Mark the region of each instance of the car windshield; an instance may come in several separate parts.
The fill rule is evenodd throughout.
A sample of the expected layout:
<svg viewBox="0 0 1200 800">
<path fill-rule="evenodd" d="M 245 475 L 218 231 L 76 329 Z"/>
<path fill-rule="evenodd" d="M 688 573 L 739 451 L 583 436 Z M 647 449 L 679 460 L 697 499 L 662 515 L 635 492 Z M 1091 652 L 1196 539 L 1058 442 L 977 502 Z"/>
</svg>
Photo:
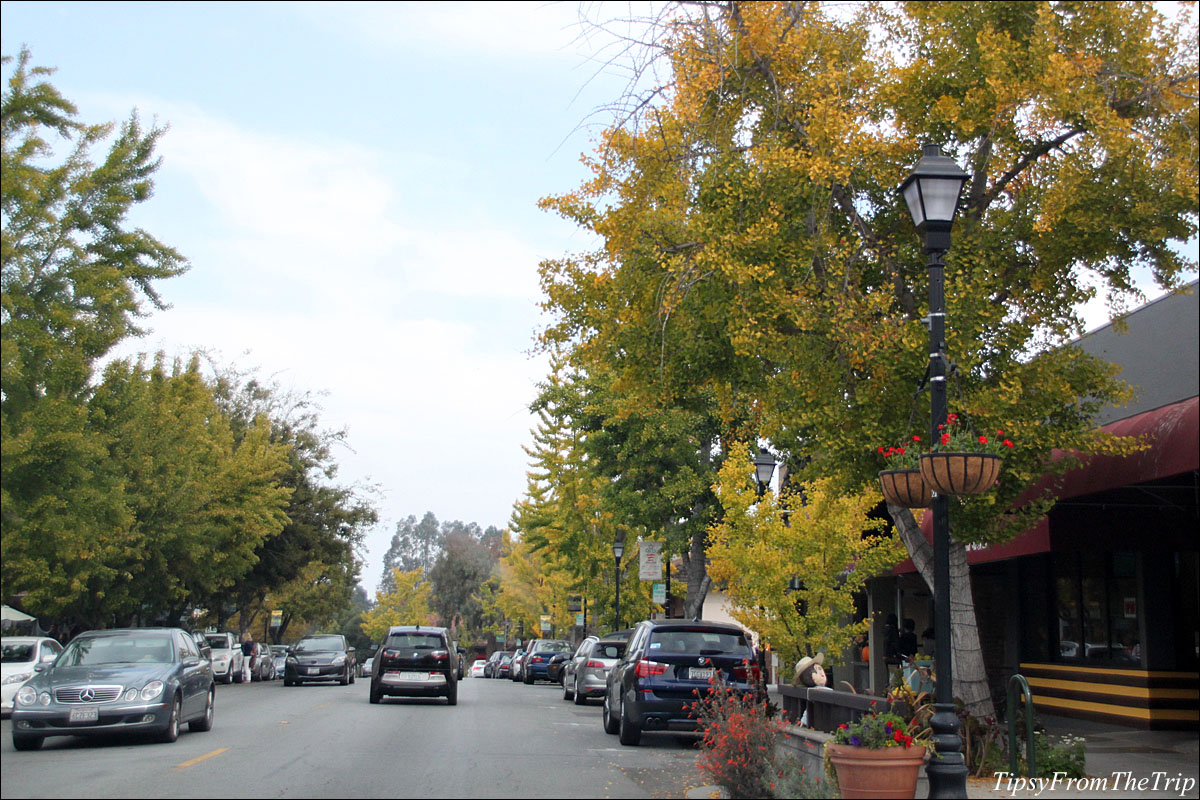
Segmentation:
<svg viewBox="0 0 1200 800">
<path fill-rule="evenodd" d="M 295 647 L 297 652 L 309 652 L 339 650 L 343 650 L 343 643 L 340 636 L 316 636 L 302 639 Z"/>
<path fill-rule="evenodd" d="M 744 634 L 700 628 L 656 630 L 652 633 L 648 648 L 655 652 L 703 655 L 713 655 L 734 653 L 743 654 L 750 650 Z"/>
<path fill-rule="evenodd" d="M 2 663 L 20 663 L 33 661 L 35 648 L 33 644 L 29 643 L 4 643 L 2 649 Z"/>
<path fill-rule="evenodd" d="M 286 656 L 287 652 L 287 647 L 283 645 L 271 645 L 270 648 L 271 653 L 276 656 Z"/>
<path fill-rule="evenodd" d="M 211 635 L 207 637 L 206 636 L 209 647 L 214 650 L 221 649 L 231 649 L 231 637 L 224 635 Z"/>
<path fill-rule="evenodd" d="M 400 632 L 390 634 L 385 643 L 385 647 L 407 650 L 428 650 L 445 649 L 440 636 L 434 633 L 414 632 Z"/>
<path fill-rule="evenodd" d="M 538 652 L 570 652 L 572 649 L 570 644 L 566 641 L 552 640 L 548 640 L 539 642 L 536 648 Z"/>
<path fill-rule="evenodd" d="M 174 649 L 169 635 L 115 635 L 82 637 L 71 642 L 64 652 L 59 663 L 60 666 L 92 666 L 127 663 L 171 663 L 174 659 Z"/>
</svg>

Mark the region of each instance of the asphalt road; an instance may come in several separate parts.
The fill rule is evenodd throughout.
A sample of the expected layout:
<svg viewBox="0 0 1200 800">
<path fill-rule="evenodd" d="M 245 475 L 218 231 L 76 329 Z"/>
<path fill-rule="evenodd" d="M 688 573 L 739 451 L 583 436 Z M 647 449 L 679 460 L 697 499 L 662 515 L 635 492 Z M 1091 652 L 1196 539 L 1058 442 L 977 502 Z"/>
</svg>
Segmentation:
<svg viewBox="0 0 1200 800">
<path fill-rule="evenodd" d="M 185 730 L 174 745 L 121 738 L 86 740 L 64 737 L 48 738 L 40 752 L 15 752 L 11 742 L 11 721 L 2 724 L 3 779 L 0 798 L 80 797 L 94 798 L 151 797 L 387 797 L 679 798 L 704 781 L 696 766 L 695 735 L 647 734 L 638 748 L 625 747 L 601 728 L 599 700 L 583 708 L 562 700 L 561 687 L 549 684 L 527 686 L 509 681 L 474 678 L 460 682 L 458 706 L 448 707 L 442 699 L 386 699 L 379 705 L 369 705 L 367 679 L 345 687 L 324 684 L 284 687 L 282 683 L 218 685 L 214 729 L 203 734 Z"/>
</svg>

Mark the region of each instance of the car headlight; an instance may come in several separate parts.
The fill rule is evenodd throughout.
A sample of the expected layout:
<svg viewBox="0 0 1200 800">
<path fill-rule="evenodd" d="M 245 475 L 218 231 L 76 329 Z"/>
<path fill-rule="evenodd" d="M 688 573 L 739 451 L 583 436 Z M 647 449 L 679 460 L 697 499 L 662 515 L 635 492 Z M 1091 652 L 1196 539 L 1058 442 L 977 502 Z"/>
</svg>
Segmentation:
<svg viewBox="0 0 1200 800">
<path fill-rule="evenodd" d="M 347 661 L 346 656 L 342 655 L 338 655 L 332 659 L 331 664 L 336 666 L 344 664 Z"/>
<path fill-rule="evenodd" d="M 141 698 L 145 701 L 150 701 L 162 694 L 164 686 L 162 681 L 155 680 L 146 685 L 140 692 Z"/>
<path fill-rule="evenodd" d="M 33 673 L 31 672 L 26 672 L 22 673 L 17 673 L 8 677 L 3 680 L 3 685 L 8 685 L 22 683 L 31 677 Z"/>
<path fill-rule="evenodd" d="M 48 706 L 51 701 L 51 695 L 47 692 L 42 692 L 38 697 L 38 703 L 44 706 Z"/>
<path fill-rule="evenodd" d="M 138 690 L 135 688 L 129 688 L 125 693 L 124 698 L 123 698 L 125 702 L 132 702 L 136 700 L 138 695 Z"/>
<path fill-rule="evenodd" d="M 16 700 L 18 704 L 27 706 L 32 705 L 37 701 L 37 691 L 33 687 L 27 686 L 23 686 L 18 692 L 16 696 Z"/>
</svg>

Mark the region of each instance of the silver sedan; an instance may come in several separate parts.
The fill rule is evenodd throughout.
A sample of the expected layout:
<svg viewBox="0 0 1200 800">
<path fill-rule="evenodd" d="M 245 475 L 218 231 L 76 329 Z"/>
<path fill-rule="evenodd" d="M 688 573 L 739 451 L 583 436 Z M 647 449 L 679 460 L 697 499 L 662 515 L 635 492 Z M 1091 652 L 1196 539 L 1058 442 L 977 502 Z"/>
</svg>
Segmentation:
<svg viewBox="0 0 1200 800">
<path fill-rule="evenodd" d="M 625 652 L 626 640 L 600 639 L 596 637 L 588 637 L 582 642 L 566 665 L 563 677 L 563 700 L 573 700 L 576 705 L 584 705 L 588 697 L 602 697 L 605 692 L 608 673 Z"/>
</svg>

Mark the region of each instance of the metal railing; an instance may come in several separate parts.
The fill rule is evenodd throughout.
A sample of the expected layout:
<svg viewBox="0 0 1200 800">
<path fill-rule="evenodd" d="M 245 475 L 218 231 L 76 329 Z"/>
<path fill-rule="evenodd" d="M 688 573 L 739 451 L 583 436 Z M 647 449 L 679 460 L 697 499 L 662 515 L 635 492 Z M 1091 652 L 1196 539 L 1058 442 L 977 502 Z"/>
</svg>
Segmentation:
<svg viewBox="0 0 1200 800">
<path fill-rule="evenodd" d="M 1033 704 L 1031 691 L 1026 678 L 1019 674 L 1015 674 L 1009 679 L 1007 691 L 1007 715 L 1010 770 L 1013 776 L 1019 775 L 1016 724 L 1016 705 L 1018 694 L 1024 694 L 1025 723 L 1026 757 L 1029 777 L 1037 776 L 1033 722 Z"/>
</svg>

